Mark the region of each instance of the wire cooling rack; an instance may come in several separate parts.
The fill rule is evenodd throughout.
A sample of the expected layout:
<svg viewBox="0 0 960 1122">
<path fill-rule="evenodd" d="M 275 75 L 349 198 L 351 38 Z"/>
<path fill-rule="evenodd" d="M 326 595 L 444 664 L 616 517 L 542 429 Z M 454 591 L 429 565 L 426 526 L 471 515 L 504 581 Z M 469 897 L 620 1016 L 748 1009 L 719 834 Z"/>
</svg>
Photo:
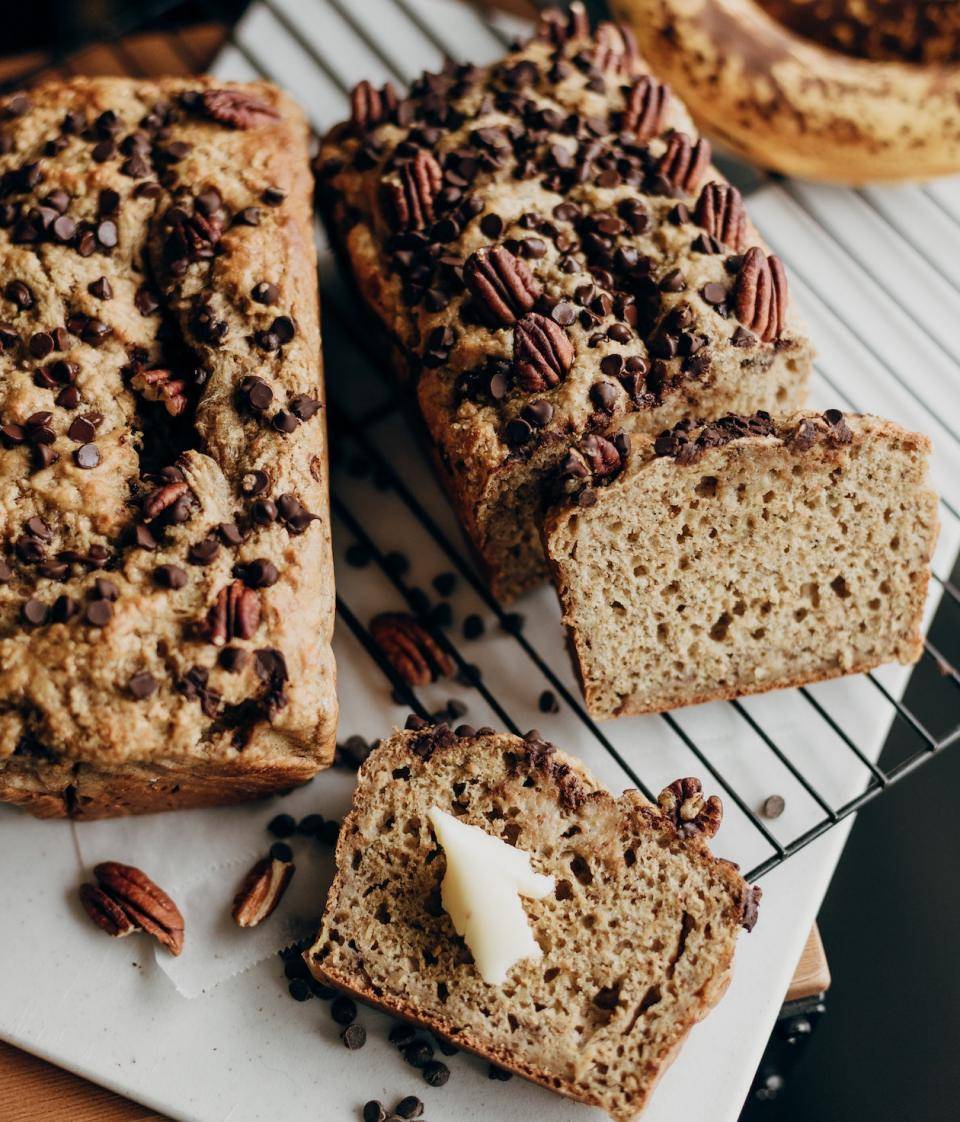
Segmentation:
<svg viewBox="0 0 960 1122">
<path fill-rule="evenodd" d="M 366 715 L 371 735 L 384 730 L 395 703 L 426 717 L 467 712 L 473 724 L 493 723 L 521 734 L 534 723 L 565 748 L 578 753 L 612 786 L 634 785 L 648 796 L 675 775 L 696 769 L 720 786 L 735 821 L 733 847 L 753 880 L 767 873 L 960 738 L 960 676 L 955 666 L 960 598 L 955 569 L 960 532 L 960 376 L 953 325 L 960 321 L 960 180 L 916 187 L 840 191 L 772 179 L 736 165 L 727 171 L 751 196 L 751 214 L 788 267 L 793 289 L 820 351 L 811 404 L 882 413 L 933 436 L 933 479 L 940 490 L 943 531 L 934 566 L 923 658 L 912 672 L 892 667 L 842 681 L 599 726 L 584 709 L 563 651 L 557 605 L 544 589 L 507 611 L 489 594 L 463 547 L 463 540 L 401 417 L 401 402 L 379 350 L 334 271 L 319 229 L 330 430 L 335 455 L 332 487 L 339 621 L 357 641 L 339 654 L 342 698 L 373 660 L 393 689 L 378 712 Z M 498 56 L 526 26 L 509 16 L 484 14 L 451 0 L 258 0 L 238 24 L 215 69 L 228 78 L 266 77 L 292 90 L 319 133 L 347 114 L 349 89 L 361 78 L 406 84 L 424 68 L 437 68 L 445 57 L 482 63 Z M 378 611 L 402 605 L 427 621 L 458 669 L 448 700 L 413 690 L 397 676 L 371 637 L 365 621 Z M 138 65 L 120 38 L 139 26 L 127 17 L 97 36 L 118 58 L 118 71 L 138 73 Z M 423 591 L 440 572 L 453 573 L 459 590 L 449 602 Z M 786 794 L 787 812 L 774 821 L 760 811 L 769 793 Z M 483 639 L 463 639 L 463 621 L 469 614 L 487 624 Z M 189 4 L 218 20 L 236 15 L 236 5 Z M 140 10 L 144 21 L 185 8 L 184 4 L 157 3 Z M 68 46 L 54 57 L 53 69 L 70 73 L 72 52 Z"/>
</svg>

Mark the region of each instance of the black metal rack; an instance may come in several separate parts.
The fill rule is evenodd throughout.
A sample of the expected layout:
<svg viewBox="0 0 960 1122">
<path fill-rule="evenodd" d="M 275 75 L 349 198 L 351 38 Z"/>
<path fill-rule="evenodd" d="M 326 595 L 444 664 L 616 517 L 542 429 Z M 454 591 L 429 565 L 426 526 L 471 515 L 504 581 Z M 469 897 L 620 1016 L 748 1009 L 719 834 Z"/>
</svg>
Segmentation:
<svg viewBox="0 0 960 1122">
<path fill-rule="evenodd" d="M 924 654 L 902 699 L 895 696 L 874 673 L 866 676 L 895 717 L 883 758 L 894 757 L 883 766 L 871 760 L 856 740 L 806 687 L 798 691 L 809 709 L 856 760 L 863 773 L 863 788 L 853 797 L 835 806 L 820 790 L 817 783 L 797 765 L 741 701 L 727 702 L 819 808 L 819 819 L 787 842 L 778 839 L 734 782 L 670 712 L 659 716 L 761 836 L 770 853 L 747 873 L 754 881 L 792 856 L 960 738 L 960 677 L 955 662 L 960 604 L 956 572 L 934 576 L 943 593 L 929 636 L 924 641 Z M 395 391 L 386 407 L 378 406 L 368 413 L 352 413 L 339 400 L 335 371 L 329 386 L 331 431 L 355 443 L 396 498 L 419 524 L 516 644 L 517 656 L 539 674 L 640 790 L 651 795 L 641 776 L 594 721 L 537 647 L 512 625 L 510 615 L 493 599 L 462 549 L 438 523 L 366 431 L 402 404 Z M 163 16 L 169 17 L 188 7 L 217 19 L 236 17 L 236 4 L 160 2 L 143 6 L 137 15 L 98 29 L 97 42 L 112 45 L 125 71 L 137 74 L 137 62 L 123 47 L 122 37 Z M 366 551 L 411 610 L 422 615 L 421 595 L 392 567 L 360 517 L 335 490 L 332 499 L 334 514 Z M 385 660 L 357 613 L 338 595 L 337 614 L 385 674 L 399 699 L 420 715 L 429 716 L 426 705 Z M 524 732 L 448 632 L 438 627 L 434 633 L 465 679 L 470 682 L 508 730 Z M 273 0 L 259 0 L 346 100 L 349 91 L 328 59 Z M 336 292 L 324 291 L 325 309 L 381 369 L 382 360 L 354 315 Z M 329 0 L 329 5 L 402 85 L 404 79 L 387 50 L 352 14 L 344 0 Z M 442 51 L 445 45 L 407 0 L 390 0 L 422 35 Z M 278 82 L 284 80 L 248 45 L 233 35 L 229 42 L 260 75 Z M 57 50 L 53 67 L 70 72 L 72 55 L 90 45 L 85 43 Z M 855 411 L 861 403 L 850 400 L 842 386 L 829 382 L 841 404 Z M 944 509 L 960 520 L 960 512 L 944 500 Z M 507 46 L 507 37 L 493 24 L 491 31 Z M 888 368 L 900 383 L 910 388 L 898 371 Z M 183 61 L 192 68 L 196 61 L 185 55 Z M 883 353 L 874 356 L 885 364 Z"/>
</svg>

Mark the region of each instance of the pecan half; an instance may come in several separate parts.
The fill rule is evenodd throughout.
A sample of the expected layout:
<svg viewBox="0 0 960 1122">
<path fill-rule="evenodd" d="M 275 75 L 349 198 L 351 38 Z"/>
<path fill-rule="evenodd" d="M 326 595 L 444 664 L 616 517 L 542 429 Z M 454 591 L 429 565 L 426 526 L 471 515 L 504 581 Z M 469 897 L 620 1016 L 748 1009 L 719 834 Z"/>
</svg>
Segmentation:
<svg viewBox="0 0 960 1122">
<path fill-rule="evenodd" d="M 675 131 L 670 135 L 666 149 L 656 165 L 656 172 L 675 187 L 689 194 L 693 193 L 710 162 L 711 156 L 711 146 L 705 138 L 701 137 L 695 143 L 683 132 Z"/>
<path fill-rule="evenodd" d="M 529 392 L 540 392 L 557 385 L 564 379 L 572 364 L 574 356 L 574 346 L 565 329 L 548 317 L 537 313 L 529 313 L 517 323 L 514 333 L 514 349 L 513 362 L 516 381 L 521 388 Z"/>
<path fill-rule="evenodd" d="M 762 897 L 762 888 L 757 885 L 748 885 L 744 893 L 741 904 L 741 925 L 747 932 L 751 932 L 754 928 L 758 919 L 760 901 Z"/>
<path fill-rule="evenodd" d="M 645 141 L 660 133 L 669 97 L 668 87 L 648 75 L 642 75 L 630 88 L 626 96 L 626 103 L 621 122 L 621 131 L 633 133 L 637 141 Z"/>
<path fill-rule="evenodd" d="M 396 173 L 400 182 L 386 182 L 385 190 L 394 227 L 404 231 L 421 230 L 434 221 L 434 201 L 442 186 L 442 169 L 432 154 L 426 151 L 419 151 L 416 156 L 400 165 Z"/>
<path fill-rule="evenodd" d="M 268 856 L 257 862 L 246 875 L 234 899 L 231 915 L 239 927 L 254 927 L 270 916 L 279 903 L 293 877 L 296 868 L 293 862 L 279 860 Z"/>
<path fill-rule="evenodd" d="M 383 122 L 386 118 L 398 105 L 398 98 L 393 85 L 389 81 L 378 91 L 368 80 L 362 80 L 353 89 L 350 96 L 351 106 L 351 124 L 356 132 L 363 133 Z"/>
<path fill-rule="evenodd" d="M 424 686 L 442 677 L 450 676 L 454 669 L 452 661 L 433 636 L 418 620 L 408 614 L 388 612 L 379 614 L 370 623 L 371 636 L 383 654 L 402 679 L 412 686 Z"/>
<path fill-rule="evenodd" d="M 632 30 L 624 25 L 604 20 L 598 25 L 595 38 L 594 65 L 601 71 L 612 70 L 618 74 L 629 75 L 636 70 L 641 61 L 639 49 Z"/>
<path fill-rule="evenodd" d="M 733 293 L 735 314 L 740 323 L 751 330 L 764 342 L 772 342 L 779 337 L 785 325 L 787 306 L 787 283 L 784 268 L 779 258 L 774 255 L 765 256 L 759 247 L 753 246 L 743 257 L 738 270 Z"/>
<path fill-rule="evenodd" d="M 589 18 L 583 4 L 578 0 L 574 0 L 566 10 L 554 7 L 548 8 L 540 13 L 536 37 L 549 41 L 556 46 L 561 46 L 570 40 L 589 38 L 590 34 Z"/>
<path fill-rule="evenodd" d="M 478 299 L 492 320 L 500 324 L 509 325 L 531 309 L 541 289 L 526 265 L 502 245 L 478 250 L 467 259 L 464 268 L 464 280 L 470 290 Z"/>
<path fill-rule="evenodd" d="M 216 646 L 222 646 L 234 639 L 251 639 L 254 635 L 260 623 L 260 597 L 254 589 L 246 587 L 242 581 L 236 580 L 221 589 L 208 613 L 204 630 L 211 643 Z"/>
<path fill-rule="evenodd" d="M 664 816 L 673 822 L 677 829 L 686 834 L 700 833 L 707 838 L 713 837 L 720 827 L 723 812 L 721 800 L 715 795 L 704 798 L 702 794 L 702 784 L 698 779 L 689 777 L 676 780 L 661 791 L 658 797 L 658 804 Z"/>
<path fill-rule="evenodd" d="M 717 182 L 710 182 L 702 189 L 695 208 L 695 221 L 713 237 L 724 243 L 736 252 L 741 250 L 745 231 L 746 213 L 740 192 L 733 185 Z"/>
<path fill-rule="evenodd" d="M 175 504 L 189 492 L 189 486 L 186 481 L 175 481 L 162 486 L 148 496 L 144 502 L 143 509 L 143 520 L 148 523 L 155 519 Z"/>
<path fill-rule="evenodd" d="M 138 868 L 112 861 L 98 864 L 93 871 L 101 890 L 119 905 L 129 920 L 156 938 L 175 956 L 181 953 L 184 940 L 184 922 L 181 913 L 169 896 Z"/>
<path fill-rule="evenodd" d="M 134 923 L 120 905 L 99 887 L 89 882 L 80 886 L 79 895 L 80 901 L 86 913 L 93 922 L 110 936 L 119 938 L 124 937 L 138 930 L 138 925 Z"/>
<path fill-rule="evenodd" d="M 131 380 L 132 387 L 148 401 L 163 404 L 168 414 L 172 416 L 178 416 L 186 410 L 188 403 L 186 393 L 187 383 L 174 375 L 171 370 L 157 368 L 139 372 Z"/>
<path fill-rule="evenodd" d="M 214 121 L 238 129 L 245 129 L 259 127 L 280 119 L 280 114 L 270 105 L 246 91 L 230 89 L 204 90 L 200 98 L 200 103 L 205 114 Z"/>
<path fill-rule="evenodd" d="M 628 433 L 618 432 L 607 437 L 593 433 L 589 434 L 575 447 L 570 450 L 560 466 L 560 473 L 563 481 L 575 490 L 577 485 L 585 481 L 599 481 L 611 478 L 622 470 L 629 454 L 630 444 Z"/>
<path fill-rule="evenodd" d="M 163 226 L 165 231 L 164 256 L 167 263 L 176 269 L 178 264 L 182 270 L 191 261 L 209 260 L 214 256 L 222 235 L 222 226 L 216 215 L 205 215 L 199 211 L 191 213 L 178 205 L 170 208 L 164 217 Z"/>
</svg>

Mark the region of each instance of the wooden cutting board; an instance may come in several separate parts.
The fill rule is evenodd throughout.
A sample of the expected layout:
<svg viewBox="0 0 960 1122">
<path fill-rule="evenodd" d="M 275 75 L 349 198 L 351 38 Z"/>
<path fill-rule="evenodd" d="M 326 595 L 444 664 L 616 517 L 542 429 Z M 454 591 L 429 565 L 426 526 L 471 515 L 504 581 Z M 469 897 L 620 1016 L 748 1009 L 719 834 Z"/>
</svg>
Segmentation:
<svg viewBox="0 0 960 1122">
<path fill-rule="evenodd" d="M 164 1117 L 8 1045 L 0 1042 L 0 1117 L 5 1122 L 141 1122 L 165 1122 Z M 226 28 L 216 24 L 204 24 L 170 32 L 149 32 L 129 36 L 114 44 L 98 44 L 70 57 L 69 63 L 56 65 L 41 51 L 0 60 L 0 81 L 7 81 L 28 73 L 33 79 L 81 73 L 122 75 L 134 72 L 141 76 L 198 73 L 207 67 L 225 38 Z M 830 986 L 829 971 L 817 928 L 812 930 L 785 1000 L 793 1000 L 823 992 Z M 529 9 L 524 0 L 503 0 L 502 6 L 518 13 Z"/>
</svg>

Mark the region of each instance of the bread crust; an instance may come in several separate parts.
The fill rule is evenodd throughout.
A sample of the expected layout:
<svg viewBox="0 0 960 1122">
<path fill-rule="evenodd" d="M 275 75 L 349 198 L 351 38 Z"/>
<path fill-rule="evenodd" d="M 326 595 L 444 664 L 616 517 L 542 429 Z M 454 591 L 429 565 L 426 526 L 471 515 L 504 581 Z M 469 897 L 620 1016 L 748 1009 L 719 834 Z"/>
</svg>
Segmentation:
<svg viewBox="0 0 960 1122">
<path fill-rule="evenodd" d="M 96 817 L 238 801 L 296 785 L 333 760 L 337 710 L 331 642 L 334 598 L 328 505 L 328 475 L 307 124 L 299 108 L 269 83 L 235 84 L 208 78 L 144 80 L 81 78 L 36 87 L 26 108 L 7 98 L 1 131 L 10 139 L 0 167 L 8 179 L 33 158 L 41 170 L 34 196 L 59 189 L 76 235 L 21 245 L 16 224 L 0 232 L 0 279 L 8 286 L 0 313 L 19 341 L 0 355 L 0 421 L 9 424 L 46 408 L 56 460 L 37 470 L 26 444 L 6 449 L 0 469 L 0 526 L 13 576 L 0 589 L 0 796 L 42 816 Z M 32 336 L 66 321 L 79 404 L 68 405 L 35 374 Z M 95 410 L 100 462 L 79 471 L 71 423 Z M 150 513 L 158 493 L 174 479 L 184 496 L 184 518 Z M 260 416 L 247 407 L 244 386 L 251 375 L 270 387 L 273 407 Z M 23 560 L 17 546 L 31 517 L 40 534 L 41 565 Z M 54 554 L 79 557 L 99 549 L 101 564 L 70 562 L 51 580 L 42 568 Z M 109 239 L 103 215 L 112 219 L 113 241 L 78 250 L 85 222 Z M 222 609 L 230 586 L 247 597 L 245 621 Z M 102 625 L 90 625 L 85 604 L 102 594 L 109 602 Z M 47 610 L 40 625 L 25 626 L 22 606 L 32 597 Z M 9 298 L 14 279 L 30 284 L 34 302 L 22 308 Z M 91 318 L 106 326 L 96 347 L 81 333 Z M 283 432 L 273 410 L 299 410 Z M 256 500 L 270 500 L 271 519 L 255 515 Z M 33 199 L 26 187 L 13 195 L 24 212 Z M 187 401 L 165 405 L 168 384 Z M 145 529 L 153 545 L 133 539 Z"/>
<path fill-rule="evenodd" d="M 644 1069 L 647 1081 L 641 1093 L 631 1093 L 629 1105 L 618 1105 L 603 1092 L 589 1093 L 491 1037 L 471 1032 L 436 1008 L 429 1011 L 418 1008 L 400 989 L 393 990 L 374 983 L 361 966 L 358 972 L 339 968 L 326 953 L 332 927 L 336 925 L 337 901 L 350 875 L 354 828 L 369 808 L 366 801 L 373 795 L 363 793 L 366 781 L 375 784 L 375 777 L 405 766 L 416 768 L 423 759 L 425 738 L 430 761 L 469 750 L 476 758 L 478 772 L 486 754 L 515 753 L 521 774 L 529 767 L 530 774 L 555 785 L 554 798 L 559 802 L 582 799 L 596 801 L 619 813 L 624 837 L 632 830 L 668 828 L 663 813 L 635 791 L 627 791 L 617 800 L 594 780 L 578 761 L 541 743 L 507 735 L 466 734 L 460 738 L 442 726 L 414 733 L 397 731 L 379 746 L 361 769 L 354 805 L 342 824 L 336 851 L 337 874 L 329 894 L 322 928 L 315 945 L 304 957 L 314 976 L 481 1056 L 503 1068 L 568 1097 L 606 1110 L 619 1122 L 626 1122 L 640 1113 L 657 1081 L 678 1053 L 690 1029 L 709 1012 L 726 991 L 732 972 L 732 948 L 699 994 L 690 1015 L 677 1023 L 651 1070 Z M 689 830 L 681 841 L 695 863 L 704 862 L 725 882 L 731 900 L 729 920 L 739 924 L 751 890 L 731 863 L 714 858 L 702 835 Z M 551 749 L 545 763 L 541 748 Z"/>
</svg>

